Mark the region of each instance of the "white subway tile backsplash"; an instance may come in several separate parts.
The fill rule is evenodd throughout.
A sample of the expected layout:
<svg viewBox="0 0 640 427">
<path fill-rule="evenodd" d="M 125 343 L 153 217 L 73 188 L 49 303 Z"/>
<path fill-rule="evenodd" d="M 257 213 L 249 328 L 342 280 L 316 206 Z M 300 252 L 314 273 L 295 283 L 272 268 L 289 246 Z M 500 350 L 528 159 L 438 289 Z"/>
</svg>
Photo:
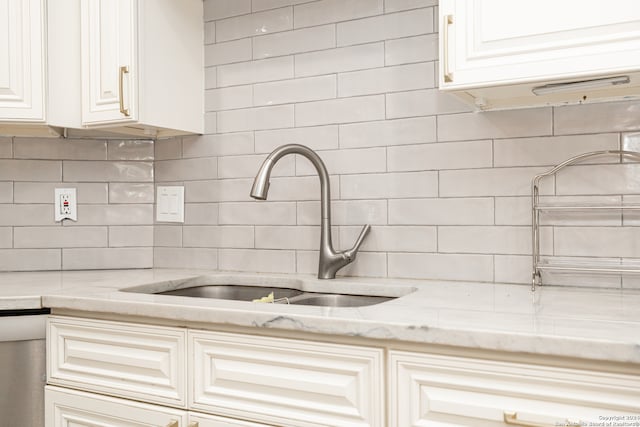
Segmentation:
<svg viewBox="0 0 640 427">
<path fill-rule="evenodd" d="M 385 114 L 384 95 L 368 96 L 302 103 L 295 105 L 295 126 L 308 126 L 368 121 L 383 119 Z"/>
<path fill-rule="evenodd" d="M 255 226 L 255 247 L 262 249 L 279 249 L 318 250 L 320 239 L 320 227 L 316 226 Z"/>
<path fill-rule="evenodd" d="M 24 138 L 15 138 L 14 145 L 14 158 L 19 159 L 56 159 L 93 160 L 105 160 L 107 157 L 107 150 L 106 141 L 100 140 L 52 139 Z"/>
<path fill-rule="evenodd" d="M 226 87 L 215 89 L 205 91 L 205 111 L 216 111 L 252 107 L 253 105 L 253 87 L 250 85 L 240 86 Z"/>
<path fill-rule="evenodd" d="M 111 140 L 107 142 L 107 160 L 129 160 L 154 161 L 154 144 L 153 140 Z"/>
<path fill-rule="evenodd" d="M 294 58 L 291 56 L 286 56 L 226 65 L 221 65 L 217 67 L 217 86 L 221 87 L 262 82 L 294 78 Z"/>
<path fill-rule="evenodd" d="M 330 76 L 325 76 L 304 78 L 274 82 L 257 84 L 253 86 L 253 93 L 254 105 L 258 106 L 273 105 L 286 103 L 301 102 L 325 99 L 336 98 L 336 77 L 332 75 Z"/>
<path fill-rule="evenodd" d="M 218 116 L 216 112 L 205 112 L 204 117 L 204 129 L 205 133 L 213 133 L 218 131 L 217 118 Z"/>
<path fill-rule="evenodd" d="M 321 26 L 301 29 L 288 32 L 277 33 L 253 38 L 253 59 L 259 59 L 325 49 L 334 48 L 336 41 L 335 25 L 325 25 Z"/>
<path fill-rule="evenodd" d="M 206 67 L 204 71 L 204 89 L 213 89 L 217 87 L 217 67 Z"/>
<path fill-rule="evenodd" d="M 409 199 L 389 200 L 389 224 L 398 225 L 490 225 L 494 223 L 494 203 L 492 198 L 444 198 L 422 199 Z"/>
<path fill-rule="evenodd" d="M 205 21 L 216 20 L 232 16 L 250 13 L 251 11 L 251 0 L 204 0 L 204 17 Z"/>
<path fill-rule="evenodd" d="M 110 226 L 108 235 L 109 241 L 109 247 L 153 247 L 154 243 L 154 233 L 153 226 Z"/>
<path fill-rule="evenodd" d="M 109 161 L 65 161 L 63 163 L 63 168 L 65 181 L 96 182 L 153 182 L 153 162 L 147 162 Z"/>
<path fill-rule="evenodd" d="M 253 247 L 254 243 L 254 226 L 187 226 L 183 227 L 182 246 L 187 247 L 201 247 L 206 248 L 210 247 L 223 248 L 242 248 Z"/>
<path fill-rule="evenodd" d="M 1 137 L 0 135 L 0 158 L 12 158 L 13 156 L 13 139 L 9 137 Z"/>
<path fill-rule="evenodd" d="M 218 224 L 218 204 L 214 203 L 185 203 L 185 225 L 213 225 Z"/>
<path fill-rule="evenodd" d="M 252 108 L 236 110 L 222 111 L 217 113 L 217 130 L 221 133 L 260 130 L 294 127 L 294 105 L 282 105 L 276 106 Z"/>
<path fill-rule="evenodd" d="M 522 196 L 531 194 L 531 181 L 535 175 L 545 171 L 549 168 L 531 167 L 524 168 L 507 168 L 455 170 L 440 171 L 440 197 L 447 197 L 505 196 Z M 553 194 L 554 180 L 551 176 L 541 184 L 540 191 L 541 195 Z"/>
<path fill-rule="evenodd" d="M 162 225 L 156 224 L 153 228 L 153 247 L 178 247 L 182 246 L 182 233 L 183 227 L 176 225 Z"/>
<path fill-rule="evenodd" d="M 50 204 L 27 204 L 23 205 L 15 204 L 0 204 L 0 226 L 27 226 L 54 225 L 54 216 L 53 199 Z"/>
<path fill-rule="evenodd" d="M 219 249 L 219 270 L 242 271 L 254 271 L 266 273 L 294 273 L 296 269 L 295 251 L 287 250 L 271 250 L 249 249 Z"/>
<path fill-rule="evenodd" d="M 107 233 L 107 227 L 14 227 L 14 248 L 57 248 L 106 247 L 108 242 Z"/>
<path fill-rule="evenodd" d="M 13 246 L 13 231 L 12 227 L 0 227 L 0 248 L 12 248 Z"/>
<path fill-rule="evenodd" d="M 438 59 L 438 39 L 437 34 L 431 34 L 419 36 L 409 37 L 385 41 L 384 58 L 385 66 L 409 63 L 428 61 L 434 61 Z"/>
<path fill-rule="evenodd" d="M 514 166 L 556 165 L 576 155 L 591 151 L 610 150 L 617 150 L 619 145 L 619 138 L 617 134 L 598 134 L 592 135 L 548 137 L 508 139 L 494 141 L 494 167 Z"/>
<path fill-rule="evenodd" d="M 458 280 L 480 282 L 493 282 L 493 255 L 461 254 L 441 254 L 419 253 L 388 253 L 388 273 L 390 277 L 417 279 L 435 279 Z"/>
<path fill-rule="evenodd" d="M 437 230 L 435 226 L 374 226 L 366 238 L 361 248 L 362 251 L 386 252 L 437 252 Z M 339 238 L 339 247 L 346 249 L 352 247 L 361 231 L 362 227 L 354 226 L 340 227 Z"/>
<path fill-rule="evenodd" d="M 474 139 L 543 136 L 552 135 L 552 108 L 537 108 L 535 109 L 511 110 L 445 115 L 438 116 L 438 137 L 440 141 L 469 140 Z"/>
<path fill-rule="evenodd" d="M 316 200 L 320 200 L 320 182 L 317 176 L 305 176 L 303 177 L 294 177 L 272 178 L 269 190 L 269 200 L 278 201 L 287 201 L 294 200 L 299 201 Z M 331 190 L 333 195 L 339 195 L 339 176 L 329 176 Z M 253 182 L 249 182 L 246 188 L 247 195 L 252 183 Z"/>
<path fill-rule="evenodd" d="M 367 224 L 376 225 L 387 225 L 387 200 L 362 200 L 346 201 L 336 200 L 332 202 L 331 208 L 333 225 L 361 225 Z M 297 225 L 320 225 L 320 202 L 297 202 Z"/>
<path fill-rule="evenodd" d="M 254 178 L 258 172 L 260 167 L 266 158 L 264 155 L 248 155 L 246 156 L 232 156 L 220 157 L 218 167 L 218 178 Z M 271 176 L 291 176 L 295 175 L 295 160 L 294 156 L 285 156 L 276 163 L 271 172 Z"/>
<path fill-rule="evenodd" d="M 421 63 L 379 68 L 368 70 L 343 73 L 338 75 L 338 97 L 344 97 L 366 95 L 382 93 L 404 91 L 414 89 L 433 88 L 435 84 L 434 77 L 434 65 L 430 62 Z"/>
<path fill-rule="evenodd" d="M 13 186 L 15 193 L 13 203 L 20 204 L 38 204 L 42 203 L 46 204 L 54 202 L 54 189 L 71 187 L 77 189 L 77 200 L 79 204 L 104 204 L 108 202 L 108 183 L 78 183 L 46 182 L 15 182 Z M 4 193 L 0 185 L 0 194 L 4 195 Z M 10 203 L 13 201 L 9 200 L 1 203 Z"/>
<path fill-rule="evenodd" d="M 572 106 L 558 107 L 554 109 L 554 135 L 575 134 L 586 134 L 602 132 L 629 131 L 640 130 L 640 122 L 637 118 L 640 107 L 640 102 L 636 101 L 628 101 L 630 102 L 598 103 Z"/>
<path fill-rule="evenodd" d="M 501 283 L 531 284 L 532 278 L 532 257 L 529 255 L 524 256 L 512 255 L 497 255 L 494 257 L 495 267 L 495 281 Z"/>
<path fill-rule="evenodd" d="M 211 179 L 216 178 L 218 174 L 218 158 L 212 157 L 174 160 L 169 160 L 159 161 L 155 163 L 156 180 L 160 181 L 181 181 Z"/>
<path fill-rule="evenodd" d="M 89 205 L 79 206 L 78 211 L 78 222 L 66 222 L 65 225 L 71 226 L 102 225 L 146 225 L 153 224 L 153 205 L 149 204 L 112 204 L 110 205 Z M 51 213 L 51 221 L 53 221 L 53 213 Z M 53 211 L 53 205 L 51 207 Z"/>
<path fill-rule="evenodd" d="M 382 14 L 383 10 L 383 0 L 321 0 L 296 6 L 295 7 L 295 28 L 314 26 L 335 22 L 351 20 L 376 15 Z"/>
<path fill-rule="evenodd" d="M 154 195 L 154 185 L 150 183 L 109 183 L 108 198 L 109 203 L 120 204 L 126 204 L 153 203 L 155 198 Z M 82 193 L 79 191 L 78 199 L 80 203 L 88 203 L 81 198 Z"/>
<path fill-rule="evenodd" d="M 62 181 L 62 161 L 40 160 L 22 160 L 0 159 L 0 181 Z M 65 179 L 70 180 L 69 177 L 65 176 Z"/>
<path fill-rule="evenodd" d="M 360 252 L 354 262 L 346 266 L 337 273 L 337 277 L 344 276 L 371 277 L 387 277 L 387 257 L 385 253 Z"/>
<path fill-rule="evenodd" d="M 308 2 L 314 0 L 252 0 L 252 10 L 255 12 L 287 6 L 299 4 Z"/>
<path fill-rule="evenodd" d="M 288 30 L 293 28 L 293 7 L 286 7 L 267 11 L 243 15 L 241 16 L 224 19 L 216 22 L 216 41 L 219 42 L 247 37 Z"/>
<path fill-rule="evenodd" d="M 523 255 L 531 253 L 531 228 L 524 226 L 442 226 L 438 228 L 438 251 L 446 253 L 473 253 L 484 254 L 489 253 L 496 254 Z"/>
<path fill-rule="evenodd" d="M 14 200 L 14 193 L 13 195 L 14 183 L 12 182 L 0 182 L 0 203 L 12 203 Z"/>
<path fill-rule="evenodd" d="M 640 194 L 640 183 L 637 178 L 640 168 L 639 164 L 624 163 L 626 164 L 606 165 L 586 165 L 570 166 L 559 173 L 556 177 L 557 182 L 556 187 L 557 194 L 561 195 L 602 194 L 600 195 L 615 194 Z"/>
<path fill-rule="evenodd" d="M 627 257 L 636 258 L 640 257 L 640 245 L 638 245 L 638 240 L 640 236 L 640 230 L 636 227 L 556 227 L 554 231 L 554 254 L 560 256 L 617 257 Z"/>
<path fill-rule="evenodd" d="M 252 39 L 248 38 L 237 40 L 214 44 L 209 45 L 205 45 L 204 49 L 205 67 L 214 66 L 252 60 Z"/>
<path fill-rule="evenodd" d="M 216 23 L 213 21 L 209 22 L 205 22 L 204 27 L 204 43 L 207 44 L 211 44 L 216 42 Z"/>
<path fill-rule="evenodd" d="M 39 271 L 60 270 L 62 265 L 62 257 L 60 249 L 0 249 L 0 271 Z"/>
<path fill-rule="evenodd" d="M 385 12 L 388 13 L 392 12 L 405 10 L 433 6 L 437 6 L 438 2 L 437 0 L 385 0 Z"/>
<path fill-rule="evenodd" d="M 367 173 L 384 172 L 386 169 L 386 153 L 384 148 L 377 147 L 375 148 L 369 148 L 349 150 L 331 151 L 323 151 L 318 153 L 325 164 L 329 174 L 346 174 Z M 309 160 L 301 156 L 296 156 L 296 175 L 316 175 L 317 173 L 315 168 Z"/>
<path fill-rule="evenodd" d="M 296 202 L 281 202 L 261 201 L 259 202 L 225 203 L 219 205 L 219 211 L 218 222 L 222 225 L 294 225 L 296 222 Z"/>
<path fill-rule="evenodd" d="M 110 269 L 151 268 L 153 265 L 153 248 L 149 247 L 141 248 L 136 247 L 134 248 L 86 248 L 76 249 L 74 248 L 62 249 L 62 269 L 67 270 Z"/>
<path fill-rule="evenodd" d="M 486 168 L 492 166 L 492 141 L 473 141 L 469 142 L 439 143 L 388 147 L 388 171 L 409 171 L 432 170 Z"/>
<path fill-rule="evenodd" d="M 344 199 L 386 199 L 407 198 L 430 197 L 437 197 L 438 189 L 438 176 L 436 171 L 421 171 L 420 172 L 398 173 L 344 175 L 340 177 L 340 196 Z"/>
<path fill-rule="evenodd" d="M 317 75 L 359 70 L 380 67 L 384 66 L 385 48 L 383 42 L 375 43 L 332 49 L 300 54 L 295 55 L 295 73 L 296 77 Z"/>
<path fill-rule="evenodd" d="M 173 138 L 171 139 L 164 139 L 158 140 L 154 142 L 154 160 L 158 160 L 177 159 L 181 157 L 182 145 L 182 140 L 178 138 Z"/>
<path fill-rule="evenodd" d="M 428 89 L 388 94 L 386 98 L 386 114 L 388 119 L 419 116 L 429 116 L 438 114 L 459 113 L 473 111 L 472 107 L 451 95 L 443 92 L 437 89 Z"/>
<path fill-rule="evenodd" d="M 232 155 L 249 154 L 254 152 L 254 132 L 239 132 L 226 134 L 190 136 L 183 138 L 182 153 L 182 158 L 206 157 L 210 157 Z"/>
<path fill-rule="evenodd" d="M 433 20 L 433 8 L 426 8 L 414 11 L 397 13 L 366 18 L 337 24 L 337 42 L 338 46 L 344 46 L 405 37 L 431 33 L 434 33 Z"/>
<path fill-rule="evenodd" d="M 338 148 L 338 125 L 329 125 L 327 126 L 322 126 L 259 131 L 255 131 L 255 153 L 269 153 L 281 145 L 294 143 L 304 145 L 314 150 L 329 150 Z"/>
<path fill-rule="evenodd" d="M 427 143 L 436 141 L 436 121 L 434 117 L 420 117 L 406 119 L 375 121 L 351 124 L 340 125 L 340 148 L 354 148 L 380 146 L 390 146 L 408 144 Z"/>
<path fill-rule="evenodd" d="M 155 247 L 153 255 L 153 266 L 159 268 L 175 268 L 198 269 L 214 269 L 218 268 L 218 249 L 194 248 L 183 248 Z"/>
</svg>

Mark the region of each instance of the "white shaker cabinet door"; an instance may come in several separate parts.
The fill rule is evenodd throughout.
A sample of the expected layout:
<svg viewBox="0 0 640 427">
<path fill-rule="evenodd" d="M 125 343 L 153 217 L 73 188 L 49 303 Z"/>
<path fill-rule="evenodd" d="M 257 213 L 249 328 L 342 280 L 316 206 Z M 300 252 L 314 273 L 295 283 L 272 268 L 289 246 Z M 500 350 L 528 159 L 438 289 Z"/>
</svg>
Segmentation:
<svg viewBox="0 0 640 427">
<path fill-rule="evenodd" d="M 486 85 L 501 85 L 566 78 L 577 78 L 638 70 L 640 62 L 640 2 L 633 0 L 617 0 L 612 3 L 577 0 L 548 0 L 526 1 L 498 0 L 443 0 L 440 5 L 441 9 L 442 67 L 441 87 L 459 88 Z"/>
<path fill-rule="evenodd" d="M 164 407 L 70 390 L 55 387 L 47 386 L 45 392 L 45 427 L 187 427 L 187 412 Z"/>
<path fill-rule="evenodd" d="M 116 123 L 134 121 L 137 116 L 137 101 L 136 90 L 137 74 L 136 53 L 137 7 L 137 0 L 82 0 L 81 5 L 81 43 L 82 89 L 82 121 L 84 125 Z"/>
<path fill-rule="evenodd" d="M 36 122 L 44 120 L 44 73 L 43 4 L 42 0 L 0 0 L 0 122 L 6 121 L 17 122 Z"/>
<path fill-rule="evenodd" d="M 421 426 L 436 427 L 465 427 L 517 425 L 524 426 L 577 426 L 598 425 L 607 417 L 625 417 L 635 423 L 640 412 L 640 377 L 632 374 L 622 374 L 528 364 L 397 351 L 391 351 L 389 355 L 391 427 Z"/>
</svg>

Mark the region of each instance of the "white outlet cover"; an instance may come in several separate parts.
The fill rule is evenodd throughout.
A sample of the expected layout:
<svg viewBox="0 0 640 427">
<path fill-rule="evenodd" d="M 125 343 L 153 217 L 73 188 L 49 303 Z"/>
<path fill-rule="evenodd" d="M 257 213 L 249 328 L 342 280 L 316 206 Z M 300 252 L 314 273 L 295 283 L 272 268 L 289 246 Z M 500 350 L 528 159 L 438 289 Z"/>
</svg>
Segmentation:
<svg viewBox="0 0 640 427">
<path fill-rule="evenodd" d="M 184 222 L 184 186 L 157 186 L 156 209 L 156 220 L 160 222 Z"/>
<path fill-rule="evenodd" d="M 77 221 L 77 209 L 76 188 L 54 188 L 54 220 L 57 222 L 66 219 Z"/>
</svg>

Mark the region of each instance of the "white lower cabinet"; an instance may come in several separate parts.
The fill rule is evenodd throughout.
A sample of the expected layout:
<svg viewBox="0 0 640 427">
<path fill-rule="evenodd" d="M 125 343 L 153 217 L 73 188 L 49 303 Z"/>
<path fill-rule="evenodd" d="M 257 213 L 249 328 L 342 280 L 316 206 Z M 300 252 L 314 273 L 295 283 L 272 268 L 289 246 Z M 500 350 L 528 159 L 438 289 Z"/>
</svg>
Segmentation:
<svg viewBox="0 0 640 427">
<path fill-rule="evenodd" d="M 516 425 L 535 427 L 605 425 L 626 425 L 622 424 L 607 424 L 607 417 L 628 417 L 633 422 L 640 422 L 640 378 L 635 375 L 620 374 L 488 360 L 396 351 L 391 351 L 389 357 L 391 390 L 390 395 L 390 425 L 399 427 L 418 426 L 440 427 L 469 426 L 467 427 Z M 624 422 L 624 418 L 618 418 L 618 422 Z"/>
<path fill-rule="evenodd" d="M 247 421 L 231 419 L 223 417 L 190 412 L 189 415 L 189 422 L 188 427 L 272 427 L 265 424 L 259 424 Z"/>
<path fill-rule="evenodd" d="M 45 426 L 50 427 L 187 427 L 187 411 L 121 399 L 115 398 L 51 386 L 47 386 L 45 392 Z"/>
<path fill-rule="evenodd" d="M 193 382 L 189 405 L 191 409 L 225 415 L 282 426 L 384 426 L 384 414 L 383 349 L 375 348 L 236 334 L 203 331 L 189 333 L 189 347 Z"/>
</svg>

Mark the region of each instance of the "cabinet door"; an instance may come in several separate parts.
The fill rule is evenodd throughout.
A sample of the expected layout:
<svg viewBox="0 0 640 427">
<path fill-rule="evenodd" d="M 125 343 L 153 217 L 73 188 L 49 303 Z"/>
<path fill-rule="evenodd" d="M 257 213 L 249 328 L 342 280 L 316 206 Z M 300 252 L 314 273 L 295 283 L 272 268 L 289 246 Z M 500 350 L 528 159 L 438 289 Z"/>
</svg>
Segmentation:
<svg viewBox="0 0 640 427">
<path fill-rule="evenodd" d="M 636 0 L 618 0 L 614 3 L 576 0 L 547 0 L 525 1 L 501 0 L 440 0 L 441 67 L 441 87 L 461 89 L 467 87 L 514 84 L 523 82 L 559 79 L 572 79 L 638 70 L 640 58 L 640 3 Z"/>
<path fill-rule="evenodd" d="M 187 426 L 187 412 L 164 407 L 119 399 L 48 386 L 45 390 L 45 427 L 183 427 Z"/>
<path fill-rule="evenodd" d="M 85 126 L 101 124 L 118 123 L 134 121 L 137 116 L 137 91 L 136 87 L 137 71 L 137 38 L 136 34 L 137 22 L 137 0 L 82 0 L 81 5 L 82 98 L 82 121 Z"/>
<path fill-rule="evenodd" d="M 0 121 L 44 121 L 43 46 L 43 9 L 42 0 L 0 0 Z"/>
<path fill-rule="evenodd" d="M 383 426 L 384 422 L 384 384 L 382 376 L 383 353 L 382 349 L 307 341 L 203 331 L 199 332 L 189 332 L 190 374 L 190 395 L 189 409 L 279 426 L 329 427 Z"/>
<path fill-rule="evenodd" d="M 222 417 L 201 414 L 190 412 L 189 415 L 189 422 L 188 427 L 271 427 L 265 424 L 258 424 L 251 422 Z"/>
<path fill-rule="evenodd" d="M 390 396 L 391 426 L 467 427 L 519 425 L 528 426 L 572 426 L 601 425 L 605 417 L 623 417 L 618 419 L 637 422 L 640 411 L 640 376 L 619 374 L 478 359 L 391 351 L 389 357 L 391 389 Z"/>
</svg>

